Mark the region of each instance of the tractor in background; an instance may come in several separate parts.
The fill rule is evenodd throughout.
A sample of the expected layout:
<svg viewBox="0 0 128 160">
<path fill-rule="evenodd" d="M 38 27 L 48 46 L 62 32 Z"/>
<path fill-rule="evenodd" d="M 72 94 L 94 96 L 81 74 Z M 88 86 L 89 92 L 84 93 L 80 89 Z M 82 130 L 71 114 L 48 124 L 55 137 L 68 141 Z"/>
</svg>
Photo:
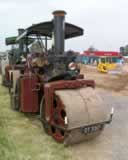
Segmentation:
<svg viewBox="0 0 128 160">
<path fill-rule="evenodd" d="M 65 19 L 66 11 L 54 11 L 53 14 L 53 20 L 33 25 L 24 30 L 24 32 L 17 37 L 16 41 L 19 43 L 24 39 L 26 39 L 26 55 L 25 53 L 26 62 L 23 64 L 19 63 L 24 67 L 22 69 L 20 68 L 12 70 L 11 83 L 11 90 L 10 94 L 11 100 L 11 105 L 13 109 L 21 112 L 28 113 L 39 113 L 44 128 L 47 134 L 51 136 L 58 142 L 68 145 L 81 142 L 82 141 L 96 137 L 102 132 L 106 124 L 110 123 L 112 119 L 113 112 L 107 110 L 105 106 L 104 102 L 99 94 L 96 90 L 94 80 L 86 80 L 83 75 L 80 74 L 80 70 L 77 64 L 76 57 L 75 53 L 71 51 L 65 51 L 65 39 L 69 39 L 74 37 L 83 36 L 83 29 L 79 27 L 69 23 L 65 23 Z M 34 38 L 35 41 L 41 46 L 42 50 L 41 52 L 29 52 L 30 49 L 28 43 L 29 38 Z"/>
<path fill-rule="evenodd" d="M 15 69 L 16 65 L 20 59 L 20 56 L 19 45 L 16 41 L 16 37 L 17 39 L 16 35 L 15 37 L 8 37 L 5 39 L 5 43 L 8 47 L 10 44 L 11 48 L 8 52 L 8 57 L 7 55 L 8 59 L 8 63 L 4 63 L 3 72 L 4 74 L 2 76 L 2 84 L 5 86 L 10 87 L 11 81 L 11 70 L 17 69 L 16 68 Z M 18 31 L 20 34 L 21 30 L 21 29 L 19 29 Z"/>
<path fill-rule="evenodd" d="M 112 62 L 112 58 L 110 57 L 102 57 L 101 59 L 100 57 L 100 62 L 98 63 L 97 68 L 98 71 L 103 73 L 107 73 L 112 70 L 116 69 L 117 65 L 117 64 Z"/>
<path fill-rule="evenodd" d="M 24 51 L 26 44 L 26 40 L 28 44 L 29 45 L 34 42 L 34 39 L 30 38 L 32 39 L 25 40 L 27 39 L 22 39 L 22 40 L 18 42 L 17 40 L 16 42 L 17 36 L 14 37 L 9 37 L 5 39 L 5 43 L 7 46 L 11 45 L 11 50 L 8 51 L 8 64 L 3 63 L 5 64 L 5 65 L 4 69 L 3 67 L 4 73 L 2 77 L 4 77 L 3 79 L 3 83 L 1 83 L 5 86 L 9 87 L 9 91 L 12 86 L 11 85 L 13 80 L 12 79 L 13 75 L 12 74 L 17 74 L 15 75 L 19 74 L 19 70 L 22 71 L 24 70 L 24 64 L 26 61 L 25 54 L 26 52 Z M 18 35 L 21 35 L 24 31 L 24 29 L 18 29 Z M 13 73 L 12 71 L 13 69 Z M 15 73 L 14 72 L 15 69 Z"/>
</svg>

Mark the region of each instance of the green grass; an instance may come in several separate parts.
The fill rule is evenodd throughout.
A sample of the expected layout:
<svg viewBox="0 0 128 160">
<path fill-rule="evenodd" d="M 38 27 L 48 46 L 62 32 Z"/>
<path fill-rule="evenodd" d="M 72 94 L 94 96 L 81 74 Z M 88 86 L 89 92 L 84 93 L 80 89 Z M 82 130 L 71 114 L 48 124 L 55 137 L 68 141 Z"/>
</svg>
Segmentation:
<svg viewBox="0 0 128 160">
<path fill-rule="evenodd" d="M 67 160 L 71 159 L 71 156 L 70 147 L 66 148 L 61 144 L 56 143 L 50 136 L 46 135 L 43 129 L 41 122 L 34 116 L 26 116 L 22 113 L 17 112 L 13 111 L 10 107 L 10 103 L 8 91 L 7 89 L 1 86 L 0 87 L 0 160 Z"/>
</svg>

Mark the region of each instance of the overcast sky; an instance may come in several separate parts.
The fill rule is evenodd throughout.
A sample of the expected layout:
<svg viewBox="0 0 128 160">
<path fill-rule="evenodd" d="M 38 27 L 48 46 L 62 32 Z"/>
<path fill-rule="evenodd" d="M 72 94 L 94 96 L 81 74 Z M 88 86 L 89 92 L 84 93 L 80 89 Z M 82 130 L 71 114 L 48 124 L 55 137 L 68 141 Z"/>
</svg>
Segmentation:
<svg viewBox="0 0 128 160">
<path fill-rule="evenodd" d="M 57 9 L 65 10 L 67 12 L 66 21 L 70 22 L 83 28 L 84 30 L 84 35 L 78 38 L 74 38 L 66 41 L 66 49 L 72 49 L 77 51 L 81 51 L 85 50 L 92 45 L 99 50 L 107 50 L 118 51 L 120 46 L 128 44 L 128 0 L 0 0 L 0 50 L 5 50 L 8 48 L 4 44 L 5 37 L 17 35 L 17 28 L 24 28 L 28 27 L 32 24 L 41 22 L 51 20 L 52 17 L 51 12 Z"/>
</svg>

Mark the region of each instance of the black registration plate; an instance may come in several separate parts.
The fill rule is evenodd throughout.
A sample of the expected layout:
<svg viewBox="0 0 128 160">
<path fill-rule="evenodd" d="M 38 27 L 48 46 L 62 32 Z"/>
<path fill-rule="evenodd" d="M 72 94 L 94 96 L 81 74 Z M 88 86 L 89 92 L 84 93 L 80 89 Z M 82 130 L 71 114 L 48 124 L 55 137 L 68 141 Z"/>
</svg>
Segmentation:
<svg viewBox="0 0 128 160">
<path fill-rule="evenodd" d="M 92 126 L 87 126 L 82 128 L 82 133 L 87 134 L 93 133 L 98 131 L 102 129 L 102 125 L 94 125 Z"/>
</svg>

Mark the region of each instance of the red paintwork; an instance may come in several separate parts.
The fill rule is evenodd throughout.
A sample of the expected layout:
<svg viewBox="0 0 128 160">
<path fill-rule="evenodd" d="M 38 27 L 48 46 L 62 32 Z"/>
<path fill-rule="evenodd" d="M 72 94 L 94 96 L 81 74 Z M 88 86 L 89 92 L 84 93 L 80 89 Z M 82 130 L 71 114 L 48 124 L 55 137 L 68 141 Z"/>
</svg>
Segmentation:
<svg viewBox="0 0 128 160">
<path fill-rule="evenodd" d="M 20 108 L 21 106 L 20 110 L 23 112 L 26 112 L 35 113 L 39 111 L 38 96 L 38 91 L 33 89 L 36 89 L 38 81 L 37 77 L 35 76 L 23 76 L 25 77 L 21 78 L 20 82 L 21 86 L 21 91 L 20 89 L 21 93 L 20 91 L 21 95 L 20 96 L 21 101 Z"/>
<path fill-rule="evenodd" d="M 60 130 L 56 128 L 55 129 L 55 133 L 51 133 L 52 137 L 58 142 L 60 142 L 60 143 L 64 141 L 64 135 L 61 134 L 61 130 Z"/>
<path fill-rule="evenodd" d="M 108 56 L 116 57 L 120 57 L 121 56 L 119 52 L 107 51 L 96 51 L 92 52 L 88 51 L 84 51 L 81 55 L 90 56 L 106 56 L 110 57 Z"/>
</svg>

